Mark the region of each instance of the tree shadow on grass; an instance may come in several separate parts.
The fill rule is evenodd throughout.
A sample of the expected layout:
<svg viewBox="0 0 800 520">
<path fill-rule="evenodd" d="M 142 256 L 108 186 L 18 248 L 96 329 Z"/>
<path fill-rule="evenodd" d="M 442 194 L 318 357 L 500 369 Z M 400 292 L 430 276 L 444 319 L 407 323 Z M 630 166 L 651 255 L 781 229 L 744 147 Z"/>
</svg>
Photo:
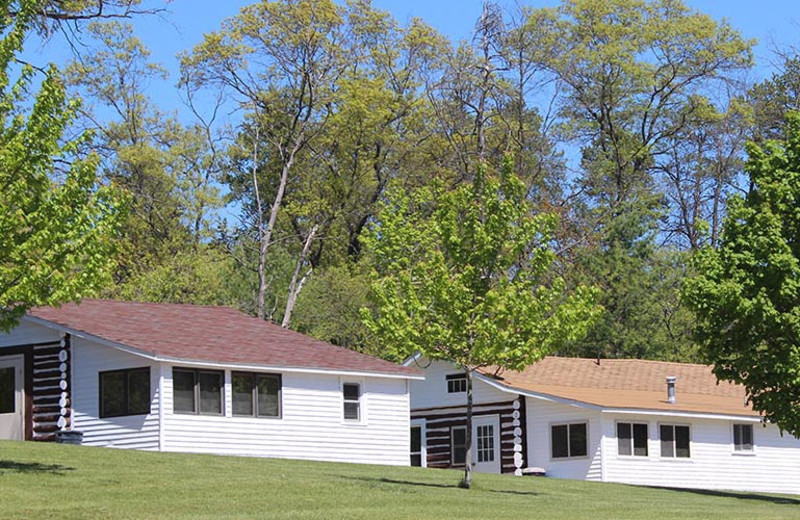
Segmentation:
<svg viewBox="0 0 800 520">
<path fill-rule="evenodd" d="M 386 478 L 362 477 L 343 477 L 352 480 L 357 480 L 367 482 L 392 484 L 408 486 L 414 486 L 449 489 L 461 489 L 458 484 L 448 484 L 424 482 Z M 485 492 L 494 493 L 519 495 L 536 496 L 541 494 L 537 492 L 490 489 L 488 490 L 480 490 Z"/>
<path fill-rule="evenodd" d="M 75 468 L 61 465 L 59 464 L 43 464 L 35 462 L 30 462 L 30 463 L 7 460 L 0 460 L 0 476 L 6 473 L 48 473 L 54 475 L 65 475 L 66 472 L 75 470 Z"/>
<path fill-rule="evenodd" d="M 724 498 L 734 498 L 738 499 L 769 502 L 782 505 L 800 505 L 800 499 L 783 496 L 776 496 L 763 494 L 743 492 L 696 489 L 690 488 L 656 487 L 645 486 L 653 489 L 666 490 L 670 491 L 696 494 L 700 495 Z"/>
</svg>

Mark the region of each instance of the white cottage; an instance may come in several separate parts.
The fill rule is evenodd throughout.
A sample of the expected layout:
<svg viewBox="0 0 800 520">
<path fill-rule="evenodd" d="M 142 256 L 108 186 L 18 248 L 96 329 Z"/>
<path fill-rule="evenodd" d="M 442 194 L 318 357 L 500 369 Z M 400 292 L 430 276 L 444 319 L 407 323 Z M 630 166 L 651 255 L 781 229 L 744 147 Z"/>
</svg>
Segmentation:
<svg viewBox="0 0 800 520">
<path fill-rule="evenodd" d="M 409 465 L 409 380 L 421 378 L 419 371 L 331 345 L 223 307 L 85 300 L 79 305 L 32 309 L 9 334 L 0 334 L 0 438 L 49 441 L 70 430 L 83 432 L 83 445 L 152 450 L 274 457 L 398 465 Z"/>
<path fill-rule="evenodd" d="M 781 433 L 775 425 L 767 424 L 746 404 L 744 388 L 729 383 L 718 383 L 709 366 L 637 360 L 602 360 L 549 357 L 521 372 L 486 370 L 476 375 L 474 385 L 473 464 L 475 471 L 522 474 L 527 468 L 540 468 L 553 477 L 658 486 L 800 494 L 800 439 Z M 411 381 L 412 464 L 440 468 L 464 468 L 466 447 L 465 443 L 466 377 L 451 363 L 429 361 L 416 355 L 405 363 L 425 371 L 425 381 Z M 668 386 L 673 386 L 673 399 L 668 398 Z"/>
</svg>

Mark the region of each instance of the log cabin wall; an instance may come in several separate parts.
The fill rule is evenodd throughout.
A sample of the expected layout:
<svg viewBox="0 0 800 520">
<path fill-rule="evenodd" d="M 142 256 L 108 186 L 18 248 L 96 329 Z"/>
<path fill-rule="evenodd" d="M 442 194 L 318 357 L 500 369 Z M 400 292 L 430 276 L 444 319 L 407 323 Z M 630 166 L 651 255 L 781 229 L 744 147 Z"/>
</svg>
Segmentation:
<svg viewBox="0 0 800 520">
<path fill-rule="evenodd" d="M 502 473 L 520 474 L 526 460 L 525 425 L 525 408 L 524 397 L 520 396 L 516 399 L 508 401 L 473 404 L 473 418 L 498 414 L 500 426 L 500 452 Z M 451 465 L 452 455 L 451 428 L 455 426 L 466 426 L 466 406 L 451 406 L 411 410 L 411 420 L 425 420 L 426 459 L 427 467 L 436 468 L 463 468 L 463 465 Z"/>
<path fill-rule="evenodd" d="M 32 347 L 32 440 L 39 441 L 55 441 L 57 431 L 69 429 L 71 425 L 71 336 L 65 333 L 60 341 L 52 344 L 36 345 Z"/>
</svg>

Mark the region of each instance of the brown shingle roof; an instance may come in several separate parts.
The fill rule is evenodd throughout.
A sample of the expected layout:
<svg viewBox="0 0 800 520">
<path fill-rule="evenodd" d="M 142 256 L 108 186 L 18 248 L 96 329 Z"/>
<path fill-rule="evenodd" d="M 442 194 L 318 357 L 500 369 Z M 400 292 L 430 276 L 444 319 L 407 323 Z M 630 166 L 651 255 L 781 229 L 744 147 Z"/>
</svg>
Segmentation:
<svg viewBox="0 0 800 520">
<path fill-rule="evenodd" d="M 405 376 L 420 375 L 417 370 L 326 343 L 225 307 L 178 304 L 166 304 L 84 299 L 80 304 L 66 304 L 59 308 L 41 307 L 29 310 L 30 315 L 65 327 L 127 346 L 155 357 L 238 365 L 247 365 L 385 374 Z"/>
<path fill-rule="evenodd" d="M 606 408 L 656 410 L 716 414 L 759 416 L 752 408 L 744 405 L 746 393 L 742 386 L 724 382 L 718 383 L 709 366 L 703 365 L 627 359 L 602 359 L 598 365 L 595 359 L 548 357 L 520 372 L 505 371 L 500 373 L 499 383 L 519 389 L 590 404 Z M 666 376 L 677 376 L 675 405 L 666 401 Z M 486 374 L 492 374 L 495 370 L 486 370 Z"/>
</svg>

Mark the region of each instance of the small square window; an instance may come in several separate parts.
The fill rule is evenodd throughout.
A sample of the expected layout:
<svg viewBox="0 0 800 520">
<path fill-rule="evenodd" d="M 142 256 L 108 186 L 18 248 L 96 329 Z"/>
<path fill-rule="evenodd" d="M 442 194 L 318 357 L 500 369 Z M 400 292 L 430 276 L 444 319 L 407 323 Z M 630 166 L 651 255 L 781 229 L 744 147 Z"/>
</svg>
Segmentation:
<svg viewBox="0 0 800 520">
<path fill-rule="evenodd" d="M 451 374 L 446 376 L 447 388 L 447 393 L 466 393 L 467 389 L 467 378 L 466 374 L 460 373 L 458 374 Z"/>
<path fill-rule="evenodd" d="M 631 423 L 619 422 L 617 424 L 618 454 L 628 456 L 641 456 L 646 457 L 648 454 L 648 425 L 643 423 Z"/>
<path fill-rule="evenodd" d="M 690 427 L 685 425 L 664 425 L 660 425 L 661 449 L 661 456 L 667 458 L 690 458 Z"/>
<path fill-rule="evenodd" d="M 176 413 L 181 413 L 213 415 L 223 415 L 223 402 L 222 391 L 224 384 L 223 372 L 180 368 L 173 368 L 173 408 Z"/>
<path fill-rule="evenodd" d="M 151 401 L 150 392 L 150 367 L 103 372 L 99 372 L 100 400 L 100 418 L 149 414 Z"/>
</svg>

